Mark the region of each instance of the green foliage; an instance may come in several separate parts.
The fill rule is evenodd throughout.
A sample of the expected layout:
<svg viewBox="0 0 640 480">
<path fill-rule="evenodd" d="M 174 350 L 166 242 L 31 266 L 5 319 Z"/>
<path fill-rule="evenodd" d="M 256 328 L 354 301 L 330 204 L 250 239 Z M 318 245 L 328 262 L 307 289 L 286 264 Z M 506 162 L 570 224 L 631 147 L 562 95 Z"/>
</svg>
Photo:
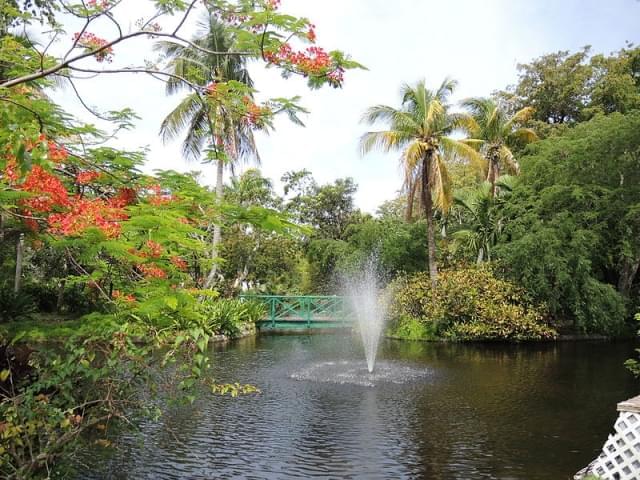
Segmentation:
<svg viewBox="0 0 640 480">
<path fill-rule="evenodd" d="M 531 107 L 535 109 L 534 117 L 536 129 L 545 136 L 565 131 L 560 125 L 572 124 L 589 119 L 599 113 L 609 114 L 614 112 L 627 113 L 640 107 L 640 60 L 640 48 L 631 45 L 609 56 L 597 55 L 590 57 L 590 48 L 586 47 L 575 53 L 564 51 L 544 55 L 527 64 L 518 65 L 520 76 L 517 84 L 497 94 L 510 102 L 514 111 L 526 107 Z"/>
<path fill-rule="evenodd" d="M 30 318 L 37 311 L 37 306 L 34 297 L 26 293 L 22 292 L 15 293 L 13 290 L 4 286 L 0 286 L 0 323 L 26 319 Z"/>
<path fill-rule="evenodd" d="M 347 227 L 357 216 L 353 197 L 358 187 L 351 178 L 338 178 L 332 184 L 318 185 L 308 170 L 286 172 L 281 179 L 284 184 L 284 191 L 287 198 L 284 210 L 300 223 L 314 226 L 314 237 L 319 238 L 337 240 L 343 238 Z"/>
<path fill-rule="evenodd" d="M 527 290 L 535 300 L 547 303 L 552 316 L 571 323 L 575 331 L 612 334 L 623 332 L 626 315 L 625 298 L 633 294 L 640 254 L 640 231 L 636 213 L 640 199 L 640 112 L 625 115 L 617 114 L 597 117 L 579 124 L 565 133 L 532 145 L 522 161 L 522 176 L 503 212 L 506 224 L 502 241 L 495 250 L 504 274 Z"/>
<path fill-rule="evenodd" d="M 212 333 L 225 334 L 234 337 L 240 333 L 243 325 L 254 323 L 263 318 L 266 313 L 265 306 L 261 303 L 248 301 L 241 299 L 220 299 L 212 301 L 204 302 L 200 308 L 207 330 Z"/>
<path fill-rule="evenodd" d="M 392 327 L 387 331 L 388 335 L 394 338 L 398 338 L 403 340 L 420 341 L 428 341 L 437 340 L 436 324 L 432 322 L 424 322 L 417 318 L 404 315 L 394 320 Z"/>
<path fill-rule="evenodd" d="M 628 359 L 625 363 L 625 365 L 630 372 L 636 377 L 640 377 L 640 362 L 636 359 Z M 637 322 L 640 322 L 640 311 L 634 317 Z M 636 349 L 636 353 L 640 353 L 640 349 Z M 640 334 L 640 331 L 637 332 Z"/>
<path fill-rule="evenodd" d="M 548 326 L 544 307 L 531 303 L 524 292 L 508 281 L 497 279 L 489 266 L 476 266 L 444 270 L 440 272 L 438 286 L 433 290 L 428 274 L 420 273 L 396 280 L 391 286 L 392 298 L 390 310 L 393 319 L 392 330 L 398 334 L 418 335 L 429 338 L 434 336 L 456 340 L 511 340 L 516 341 L 550 339 L 556 336 L 556 331 Z M 423 325 L 424 330 L 420 331 L 413 322 L 418 322 Z"/>
</svg>

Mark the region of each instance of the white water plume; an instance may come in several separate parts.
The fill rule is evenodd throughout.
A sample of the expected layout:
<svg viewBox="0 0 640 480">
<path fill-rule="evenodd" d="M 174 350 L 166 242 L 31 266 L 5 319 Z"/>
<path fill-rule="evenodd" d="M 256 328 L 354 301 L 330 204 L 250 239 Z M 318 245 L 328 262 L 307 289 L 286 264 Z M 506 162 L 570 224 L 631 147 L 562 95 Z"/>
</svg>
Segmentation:
<svg viewBox="0 0 640 480">
<path fill-rule="evenodd" d="M 387 300 L 380 283 L 380 277 L 378 273 L 378 260 L 376 255 L 372 254 L 364 264 L 359 272 L 346 279 L 346 292 L 351 304 L 351 310 L 355 314 L 364 347 L 368 371 L 373 372 L 375 366 L 376 356 L 381 335 L 383 330 L 386 312 Z"/>
</svg>

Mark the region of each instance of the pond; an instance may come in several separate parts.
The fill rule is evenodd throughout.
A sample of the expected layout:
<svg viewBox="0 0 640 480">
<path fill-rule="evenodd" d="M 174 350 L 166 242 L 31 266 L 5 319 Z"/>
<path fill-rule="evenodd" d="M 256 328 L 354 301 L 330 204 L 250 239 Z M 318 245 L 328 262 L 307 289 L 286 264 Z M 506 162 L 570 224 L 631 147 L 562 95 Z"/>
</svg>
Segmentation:
<svg viewBox="0 0 640 480">
<path fill-rule="evenodd" d="M 379 479 L 419 478 L 430 479 L 567 479 L 596 456 L 613 427 L 616 403 L 637 394 L 637 383 L 625 369 L 622 362 L 633 355 L 632 343 L 568 342 L 519 345 L 414 343 L 385 340 L 381 345 L 375 373 L 368 375 L 360 343 L 349 335 L 318 335 L 310 336 L 266 336 L 251 338 L 215 348 L 211 355 L 217 380 L 256 384 L 262 393 L 238 398 L 205 395 L 188 407 L 174 408 L 158 421 L 144 423 L 139 432 L 122 434 L 117 440 L 117 447 L 98 454 L 85 454 L 80 479 L 273 479 L 296 478 Z"/>
</svg>

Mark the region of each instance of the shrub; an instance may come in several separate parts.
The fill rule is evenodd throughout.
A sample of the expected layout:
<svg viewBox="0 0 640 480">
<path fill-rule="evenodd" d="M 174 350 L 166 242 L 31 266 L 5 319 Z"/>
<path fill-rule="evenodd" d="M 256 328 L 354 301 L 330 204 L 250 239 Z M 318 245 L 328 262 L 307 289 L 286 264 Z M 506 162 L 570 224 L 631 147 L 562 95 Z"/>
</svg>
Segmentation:
<svg viewBox="0 0 640 480">
<path fill-rule="evenodd" d="M 263 317 L 265 313 L 265 308 L 263 304 L 255 302 L 238 299 L 220 299 L 206 302 L 202 306 L 202 311 L 209 330 L 213 333 L 220 333 L 232 336 L 237 336 L 240 332 L 242 325 L 246 323 L 253 323 Z"/>
<path fill-rule="evenodd" d="M 34 298 L 24 292 L 14 293 L 11 289 L 0 287 L 0 322 L 6 322 L 28 318 L 29 318 L 36 312 L 36 304 Z"/>
<path fill-rule="evenodd" d="M 408 319 L 420 322 L 425 328 L 423 333 L 458 340 L 536 340 L 553 338 L 557 335 L 554 329 L 547 325 L 545 307 L 533 305 L 527 298 L 524 292 L 510 282 L 496 278 L 490 266 L 483 265 L 444 270 L 440 272 L 437 288 L 433 291 L 428 273 L 424 272 L 396 281 L 392 285 L 392 299 L 390 310 L 393 321 L 392 328 L 410 335 L 417 330 L 413 325 L 407 332 Z"/>
<path fill-rule="evenodd" d="M 434 329 L 434 324 L 420 321 L 419 319 L 403 315 L 395 322 L 390 332 L 390 336 L 408 340 L 433 340 L 437 339 Z"/>
</svg>

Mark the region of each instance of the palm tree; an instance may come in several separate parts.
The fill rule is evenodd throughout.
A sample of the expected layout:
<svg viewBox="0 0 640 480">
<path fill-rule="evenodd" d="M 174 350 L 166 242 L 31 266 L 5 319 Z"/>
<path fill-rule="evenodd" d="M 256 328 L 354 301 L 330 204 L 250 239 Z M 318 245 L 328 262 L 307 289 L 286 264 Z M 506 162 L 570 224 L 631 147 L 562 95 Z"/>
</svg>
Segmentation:
<svg viewBox="0 0 640 480">
<path fill-rule="evenodd" d="M 520 127 L 533 115 L 534 109 L 530 107 L 526 107 L 510 115 L 506 111 L 498 102 L 489 98 L 469 98 L 460 103 L 471 113 L 462 119 L 469 137 L 465 142 L 478 148 L 487 161 L 486 172 L 486 179 L 491 185 L 490 194 L 495 197 L 496 191 L 496 182 L 502 172 L 506 172 L 513 175 L 518 173 L 519 167 L 512 150 L 516 145 L 535 141 L 538 137 L 532 129 Z"/>
<path fill-rule="evenodd" d="M 513 188 L 514 182 L 514 177 L 505 175 L 495 183 L 500 187 L 499 194 L 494 196 L 491 191 L 493 187 L 487 180 L 475 188 L 467 189 L 457 192 L 454 196 L 454 204 L 460 208 L 466 220 L 467 228 L 455 231 L 452 235 L 456 245 L 462 245 L 476 254 L 476 262 L 491 261 L 492 248 L 497 244 L 504 227 L 504 221 L 499 208 Z"/>
<path fill-rule="evenodd" d="M 217 161 L 216 190 L 217 203 L 223 199 L 223 178 L 225 162 L 232 166 L 241 159 L 253 159 L 259 162 L 259 157 L 251 128 L 247 123 L 240 120 L 222 105 L 214 105 L 206 100 L 206 88 L 219 82 L 236 81 L 251 87 L 252 81 L 247 70 L 244 57 L 233 54 L 234 37 L 225 26 L 217 20 L 213 14 L 208 14 L 200 20 L 198 31 L 192 39 L 193 43 L 209 51 L 226 52 L 221 54 L 212 54 L 171 42 L 158 42 L 157 47 L 169 61 L 167 70 L 172 73 L 202 87 L 202 91 L 190 92 L 163 121 L 160 130 L 161 137 L 164 142 L 171 141 L 186 131 L 182 144 L 182 152 L 186 159 L 196 161 L 201 160 L 204 153 L 207 153 L 207 160 Z M 217 257 L 221 236 L 220 218 L 214 224 L 211 252 L 213 260 Z M 167 82 L 166 91 L 168 95 L 175 94 L 188 86 L 178 78 L 173 78 Z M 209 288 L 215 281 L 218 265 L 214 263 L 204 284 L 205 288 Z"/>
<path fill-rule="evenodd" d="M 366 132 L 360 139 L 361 150 L 363 154 L 377 148 L 387 152 L 394 150 L 401 150 L 401 163 L 405 178 L 405 187 L 408 192 L 407 205 L 408 215 L 411 214 L 415 195 L 419 195 L 421 205 L 427 221 L 428 253 L 428 264 L 431 281 L 434 288 L 437 283 L 437 267 L 435 237 L 433 217 L 434 204 L 443 211 L 447 211 L 452 203 L 451 184 L 446 164 L 447 159 L 459 157 L 481 164 L 485 161 L 474 148 L 450 136 L 460 125 L 460 116 L 449 112 L 448 99 L 456 86 L 456 82 L 446 78 L 439 88 L 433 91 L 426 88 L 424 80 L 419 82 L 415 86 L 405 85 L 401 89 L 402 101 L 399 109 L 384 105 L 370 107 L 363 116 L 363 121 L 373 125 L 380 120 L 388 125 L 388 130 Z"/>
</svg>

